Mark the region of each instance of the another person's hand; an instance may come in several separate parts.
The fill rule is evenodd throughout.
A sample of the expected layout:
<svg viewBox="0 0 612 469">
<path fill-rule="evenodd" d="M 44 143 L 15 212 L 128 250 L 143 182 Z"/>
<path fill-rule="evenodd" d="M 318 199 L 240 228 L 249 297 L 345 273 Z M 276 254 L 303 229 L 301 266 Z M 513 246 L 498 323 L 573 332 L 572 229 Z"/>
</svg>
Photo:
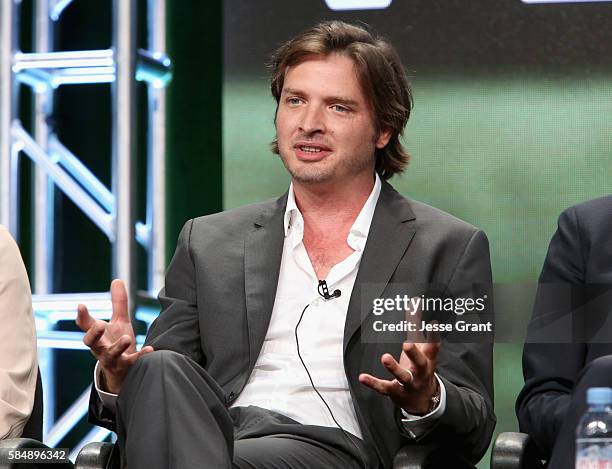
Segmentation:
<svg viewBox="0 0 612 469">
<path fill-rule="evenodd" d="M 140 351 L 136 351 L 136 342 L 128 311 L 127 293 L 124 283 L 116 278 L 111 284 L 112 315 L 109 323 L 95 319 L 90 315 L 86 306 L 81 304 L 78 305 L 78 316 L 76 322 L 78 326 L 85 334 L 83 341 L 90 349 L 92 353 L 99 362 L 102 372 L 104 382 L 103 386 L 104 390 L 114 394 L 118 394 L 129 369 L 140 356 L 153 351 L 152 346 L 145 346 Z"/>
</svg>

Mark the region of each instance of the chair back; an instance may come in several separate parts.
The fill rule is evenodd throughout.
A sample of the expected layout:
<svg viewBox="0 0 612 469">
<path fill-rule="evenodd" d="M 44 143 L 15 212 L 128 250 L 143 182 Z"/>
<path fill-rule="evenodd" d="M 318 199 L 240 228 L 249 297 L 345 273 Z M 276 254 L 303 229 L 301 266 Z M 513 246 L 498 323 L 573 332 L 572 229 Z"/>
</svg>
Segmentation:
<svg viewBox="0 0 612 469">
<path fill-rule="evenodd" d="M 43 392 L 40 368 L 38 371 L 35 392 L 35 396 L 34 403 L 31 415 L 22 432 L 22 438 L 29 438 L 42 441 L 43 433 Z"/>
</svg>

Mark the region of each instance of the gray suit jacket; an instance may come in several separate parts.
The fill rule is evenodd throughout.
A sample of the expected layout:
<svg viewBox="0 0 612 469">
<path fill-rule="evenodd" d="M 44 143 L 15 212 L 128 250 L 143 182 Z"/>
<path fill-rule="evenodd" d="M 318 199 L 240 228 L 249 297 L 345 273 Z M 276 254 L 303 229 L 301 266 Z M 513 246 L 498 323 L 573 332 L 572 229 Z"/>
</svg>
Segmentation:
<svg viewBox="0 0 612 469">
<path fill-rule="evenodd" d="M 240 394 L 255 364 L 265 337 L 274 303 L 283 245 L 283 218 L 287 198 L 287 194 L 277 199 L 191 220 L 186 223 L 180 235 L 176 251 L 167 273 L 165 286 L 159 297 L 163 310 L 151 328 L 146 343 L 157 349 L 170 349 L 189 356 L 203 366 L 225 391 L 228 405 Z M 362 322 L 361 304 L 372 304 L 371 299 L 385 295 L 386 286 L 396 282 L 438 283 L 451 287 L 468 282 L 491 282 L 488 242 L 484 233 L 462 221 L 427 205 L 405 199 L 385 182 L 382 187 L 349 305 L 344 332 L 344 350 L 345 370 L 359 423 L 365 439 L 374 446 L 384 466 L 391 467 L 394 455 L 403 445 L 416 443 L 401 430 L 399 411 L 389 399 L 358 383 L 358 376 L 362 371 L 383 377 L 390 376 L 379 361 L 385 351 L 399 356 L 399 344 L 364 343 L 359 333 Z M 421 438 L 419 442 L 438 444 L 474 462 L 483 455 L 490 441 L 494 426 L 492 370 L 492 344 L 443 343 L 439 356 L 439 374 L 447 390 L 447 410 L 434 428 Z M 112 417 L 102 406 L 94 389 L 90 409 L 92 422 L 112 428 Z M 377 284 L 362 294 L 361 285 Z"/>
</svg>

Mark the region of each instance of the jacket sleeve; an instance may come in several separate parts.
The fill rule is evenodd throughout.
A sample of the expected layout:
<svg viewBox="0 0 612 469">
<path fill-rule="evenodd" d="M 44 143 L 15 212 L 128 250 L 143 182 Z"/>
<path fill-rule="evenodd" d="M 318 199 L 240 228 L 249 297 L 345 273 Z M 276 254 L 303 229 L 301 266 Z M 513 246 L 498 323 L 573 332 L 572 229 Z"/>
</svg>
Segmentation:
<svg viewBox="0 0 612 469">
<path fill-rule="evenodd" d="M 493 374 L 492 335 L 485 338 L 481 336 L 475 341 L 469 343 L 464 340 L 442 340 L 440 351 L 438 357 L 438 374 L 446 389 L 446 409 L 435 427 L 417 441 L 422 444 L 442 445 L 455 454 L 460 455 L 468 461 L 477 462 L 484 454 L 490 442 L 496 421 L 493 403 Z M 480 288 L 476 285 L 490 286 L 492 281 L 488 241 L 484 232 L 478 230 L 474 232 L 466 244 L 448 285 L 448 291 L 454 298 L 465 298 L 474 297 L 475 292 Z M 479 322 L 494 321 L 491 309 L 487 307 L 485 315 L 475 318 Z"/>
<path fill-rule="evenodd" d="M 30 416 L 33 407 L 38 366 L 37 359 L 37 347 L 35 323 L 32 311 L 31 294 L 27 273 L 17 246 L 4 227 L 0 227 L 0 321 L 1 325 L 0 330 L 0 439 L 19 437 Z"/>
<path fill-rule="evenodd" d="M 165 285 L 158 297 L 161 307 L 161 312 L 149 329 L 145 345 L 150 345 L 156 350 L 171 350 L 187 356 L 194 360 L 202 366 L 206 365 L 201 346 L 198 309 L 197 304 L 197 282 L 194 262 L 190 252 L 190 243 L 193 220 L 189 220 L 181 231 L 174 256 L 168 268 L 165 280 Z"/>
<path fill-rule="evenodd" d="M 158 297 L 162 309 L 160 314 L 151 326 L 148 332 L 145 344 L 151 346 L 156 350 L 171 350 L 188 356 L 201 365 L 205 367 L 206 361 L 201 348 L 197 304 L 196 275 L 192 257 L 190 253 L 190 240 L 193 221 L 189 220 L 184 226 L 179 236 L 175 253 L 166 273 L 165 284 Z M 94 386 L 93 385 L 90 397 L 89 417 L 91 423 L 115 430 L 114 415 L 110 409 L 105 408 Z"/>
<path fill-rule="evenodd" d="M 520 430 L 529 434 L 533 437 L 545 456 L 549 455 L 568 408 L 571 398 L 571 392 L 584 365 L 586 347 L 584 343 L 535 343 L 528 337 L 523 353 L 523 371 L 525 384 L 517 399 L 516 408 Z M 575 208 L 571 208 L 560 214 L 557 231 L 552 238 L 540 277 L 540 284 L 532 317 L 532 323 L 541 318 L 547 309 L 542 306 L 550 300 L 546 284 L 551 283 L 564 284 L 568 286 L 584 283 L 585 255 L 582 251 L 583 242 L 577 215 Z"/>
</svg>

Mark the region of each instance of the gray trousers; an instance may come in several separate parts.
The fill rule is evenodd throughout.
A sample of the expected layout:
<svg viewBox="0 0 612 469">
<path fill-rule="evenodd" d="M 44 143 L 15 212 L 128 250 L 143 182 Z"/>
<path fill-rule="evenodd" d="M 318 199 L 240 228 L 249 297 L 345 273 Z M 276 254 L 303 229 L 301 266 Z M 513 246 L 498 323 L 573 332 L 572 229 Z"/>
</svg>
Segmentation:
<svg viewBox="0 0 612 469">
<path fill-rule="evenodd" d="M 223 391 L 201 366 L 186 356 L 170 351 L 156 351 L 139 358 L 128 374 L 117 401 L 117 433 L 123 468 L 134 469 L 212 469 L 235 468 L 243 469 L 320 468 L 372 468 L 379 467 L 375 451 L 363 441 L 336 428 L 300 424 L 289 418 L 265 409 L 252 406 L 227 409 Z"/>
</svg>

